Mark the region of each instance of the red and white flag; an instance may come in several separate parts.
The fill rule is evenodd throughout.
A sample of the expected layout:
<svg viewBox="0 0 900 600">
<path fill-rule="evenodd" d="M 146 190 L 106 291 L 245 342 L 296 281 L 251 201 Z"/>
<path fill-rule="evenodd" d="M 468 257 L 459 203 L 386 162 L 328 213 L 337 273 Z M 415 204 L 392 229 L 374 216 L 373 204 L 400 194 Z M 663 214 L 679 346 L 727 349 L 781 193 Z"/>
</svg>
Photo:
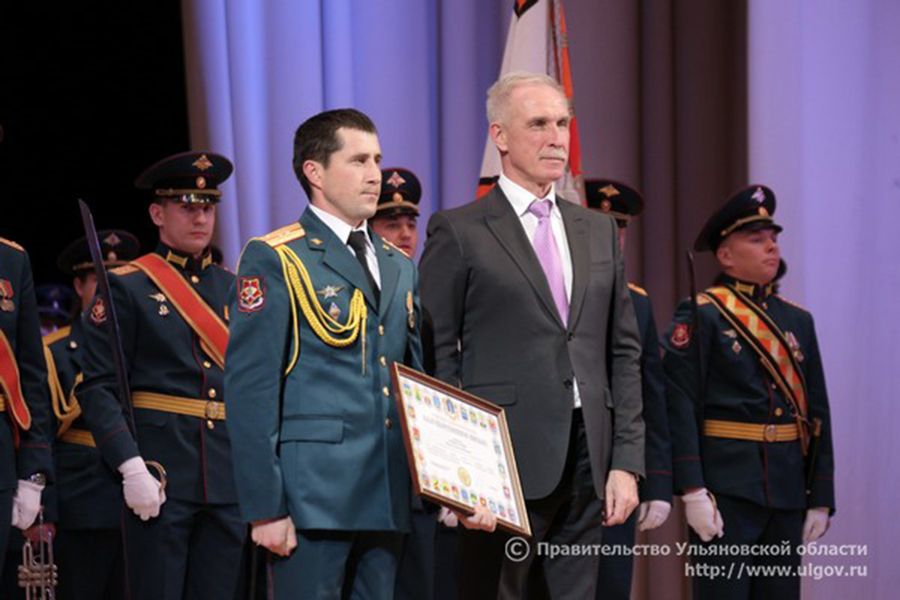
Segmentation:
<svg viewBox="0 0 900 600">
<path fill-rule="evenodd" d="M 512 72 L 521 71 L 546 74 L 555 79 L 561 84 L 572 107 L 572 118 L 570 128 L 570 145 L 568 166 L 565 174 L 556 184 L 556 193 L 569 201 L 584 204 L 584 191 L 581 167 L 581 151 L 573 103 L 573 88 L 566 26 L 562 0 L 515 0 L 514 7 L 499 77 Z M 493 187 L 501 171 L 499 152 L 488 137 L 483 158 L 477 196 L 481 197 Z"/>
</svg>

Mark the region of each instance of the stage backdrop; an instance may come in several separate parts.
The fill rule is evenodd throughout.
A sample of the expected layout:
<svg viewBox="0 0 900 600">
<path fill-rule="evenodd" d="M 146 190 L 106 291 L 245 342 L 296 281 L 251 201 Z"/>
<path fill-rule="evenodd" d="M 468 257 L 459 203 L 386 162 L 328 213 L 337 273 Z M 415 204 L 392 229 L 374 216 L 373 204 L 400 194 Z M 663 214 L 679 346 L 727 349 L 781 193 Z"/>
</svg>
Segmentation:
<svg viewBox="0 0 900 600">
<path fill-rule="evenodd" d="M 566 0 L 566 7 L 585 176 L 606 176 L 634 183 L 646 195 L 647 211 L 630 229 L 627 272 L 650 291 L 662 331 L 677 300 L 688 292 L 683 256 L 708 214 L 734 190 L 750 182 L 769 183 L 778 195 L 784 255 L 790 266 L 784 294 L 815 312 L 831 395 L 837 456 L 838 513 L 825 543 L 867 544 L 868 557 L 814 558 L 816 564 L 867 564 L 868 576 L 804 582 L 815 598 L 891 597 L 900 584 L 892 542 L 900 536 L 894 500 L 900 497 L 897 390 L 900 386 L 900 327 L 895 308 L 900 290 L 900 72 L 900 6 L 890 0 L 731 0 L 642 0 Z M 245 240 L 295 220 L 307 202 L 290 168 L 293 132 L 302 120 L 323 109 L 354 105 L 370 114 L 378 125 L 386 166 L 405 166 L 418 173 L 424 188 L 420 234 L 433 210 L 467 203 L 475 191 L 485 134 L 484 93 L 498 72 L 512 0 L 355 0 L 280 1 L 186 0 L 183 9 L 192 144 L 232 156 L 237 169 L 225 192 L 218 237 L 232 266 Z M 658 558 L 638 563 L 635 597 L 688 598 L 679 560 Z M 683 519 L 677 510 L 668 523 L 643 541 L 672 544 L 683 539 Z M 709 259 L 700 259 L 700 281 L 706 284 L 715 270 Z"/>
</svg>

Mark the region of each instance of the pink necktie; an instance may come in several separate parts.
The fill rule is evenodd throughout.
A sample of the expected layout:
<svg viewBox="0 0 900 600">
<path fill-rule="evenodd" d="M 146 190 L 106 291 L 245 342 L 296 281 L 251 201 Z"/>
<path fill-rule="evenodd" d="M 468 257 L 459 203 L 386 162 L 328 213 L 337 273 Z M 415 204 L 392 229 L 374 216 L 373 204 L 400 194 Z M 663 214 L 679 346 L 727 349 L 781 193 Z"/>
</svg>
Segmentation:
<svg viewBox="0 0 900 600">
<path fill-rule="evenodd" d="M 538 218 L 538 224 L 532 242 L 534 249 L 543 269 L 563 325 L 567 323 L 569 305 L 565 287 L 562 265 L 558 248 L 552 229 L 550 215 L 552 207 L 552 201 L 546 200 L 534 200 L 527 210 Z"/>
</svg>

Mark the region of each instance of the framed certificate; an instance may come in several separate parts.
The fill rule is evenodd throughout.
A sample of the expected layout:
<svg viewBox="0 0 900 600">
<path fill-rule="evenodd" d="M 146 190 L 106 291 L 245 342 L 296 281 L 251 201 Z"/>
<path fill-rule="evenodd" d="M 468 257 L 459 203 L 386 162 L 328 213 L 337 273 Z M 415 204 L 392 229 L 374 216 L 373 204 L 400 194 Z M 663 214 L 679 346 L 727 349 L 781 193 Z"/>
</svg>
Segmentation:
<svg viewBox="0 0 900 600">
<path fill-rule="evenodd" d="M 395 397 L 403 428 L 404 441 L 415 491 L 423 497 L 466 514 L 473 514 L 475 505 L 485 506 L 496 516 L 499 527 L 516 534 L 531 537 L 531 531 L 505 414 L 502 408 L 401 364 L 394 363 L 392 373 Z"/>
</svg>

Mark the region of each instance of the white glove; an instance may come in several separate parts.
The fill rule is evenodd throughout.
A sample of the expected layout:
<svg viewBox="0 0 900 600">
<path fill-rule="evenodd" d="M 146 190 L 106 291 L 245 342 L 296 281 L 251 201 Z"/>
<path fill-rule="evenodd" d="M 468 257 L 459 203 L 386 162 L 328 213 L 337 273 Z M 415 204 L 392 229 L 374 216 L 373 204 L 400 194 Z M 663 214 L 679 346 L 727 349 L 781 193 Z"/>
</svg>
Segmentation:
<svg viewBox="0 0 900 600">
<path fill-rule="evenodd" d="M 146 521 L 159 515 L 161 505 L 165 502 L 165 494 L 159 481 L 150 474 L 142 458 L 138 455 L 125 461 L 117 468 L 123 477 L 123 493 L 126 504 L 142 521 Z"/>
<path fill-rule="evenodd" d="M 446 507 L 442 506 L 439 513 L 437 518 L 438 522 L 445 526 L 449 528 L 453 528 L 457 527 L 458 523 L 458 518 L 456 514 L 452 511 Z"/>
<path fill-rule="evenodd" d="M 803 527 L 803 542 L 808 543 L 816 541 L 826 533 L 830 523 L 829 508 L 825 507 L 815 507 L 807 510 L 805 520 Z"/>
<path fill-rule="evenodd" d="M 708 542 L 715 537 L 722 537 L 724 533 L 724 524 L 720 513 L 714 504 L 713 499 L 705 487 L 683 495 L 682 499 L 685 505 L 686 520 L 690 526 L 704 542 Z"/>
<path fill-rule="evenodd" d="M 22 530 L 29 528 L 34 522 L 41 508 L 41 496 L 44 486 L 27 480 L 18 480 L 18 485 L 16 493 L 13 500 L 12 515 L 12 525 Z"/>
<path fill-rule="evenodd" d="M 650 500 L 640 504 L 638 517 L 639 531 L 648 531 L 656 528 L 663 524 L 669 516 L 671 509 L 671 503 L 660 500 Z"/>
</svg>

